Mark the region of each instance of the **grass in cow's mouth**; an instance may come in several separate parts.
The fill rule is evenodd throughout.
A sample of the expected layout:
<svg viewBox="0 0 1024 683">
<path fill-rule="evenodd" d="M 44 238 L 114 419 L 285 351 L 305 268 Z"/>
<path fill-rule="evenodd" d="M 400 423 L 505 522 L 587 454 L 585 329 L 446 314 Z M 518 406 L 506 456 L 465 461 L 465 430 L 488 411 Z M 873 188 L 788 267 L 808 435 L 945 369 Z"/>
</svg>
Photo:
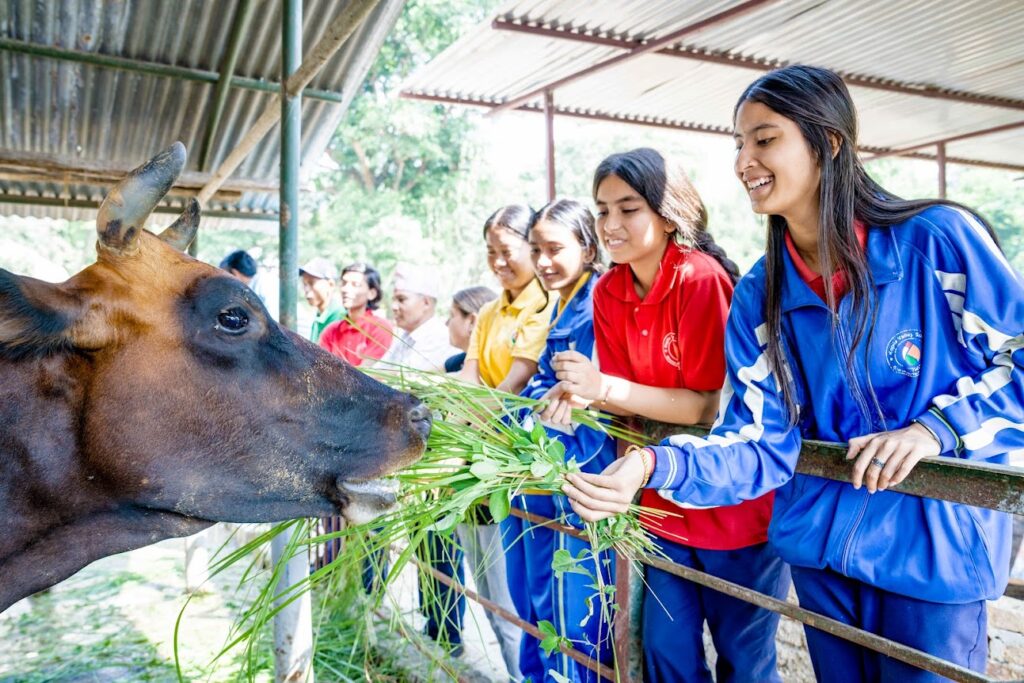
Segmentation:
<svg viewBox="0 0 1024 683">
<path fill-rule="evenodd" d="M 236 637 L 225 650 L 246 642 L 251 649 L 262 628 L 281 608 L 315 586 L 327 586 L 334 572 L 362 564 L 362 559 L 394 548 L 389 577 L 397 577 L 404 566 L 415 559 L 429 532 L 449 533 L 479 504 L 485 501 L 495 522 L 509 516 L 512 498 L 521 493 L 559 494 L 566 474 L 580 469 L 572 459 L 566 463 L 564 445 L 549 436 L 532 412 L 539 402 L 443 376 L 405 369 L 376 367 L 365 372 L 386 384 L 419 397 L 436 415 L 424 457 L 392 477 L 400 483 L 399 504 L 395 509 L 372 522 L 317 536 L 314 522 L 299 520 L 273 527 L 267 533 L 222 558 L 213 570 L 219 571 L 240 562 L 251 562 L 252 554 L 278 533 L 288 533 L 293 539 L 286 555 L 303 554 L 334 538 L 345 539 L 344 561 L 329 563 L 275 598 L 271 587 L 277 584 L 284 567 L 273 567 L 268 574 L 256 572 L 254 562 L 245 573 L 245 581 L 257 581 L 266 586 L 237 622 Z M 665 512 L 632 506 L 630 512 L 583 527 L 591 543 L 590 556 L 555 557 L 556 571 L 583 571 L 599 582 L 601 573 L 588 570 L 602 551 L 612 548 L 627 559 L 661 552 L 639 523 L 639 512 L 651 517 L 664 516 Z M 574 421 L 633 443 L 643 443 L 642 436 L 613 423 L 595 411 L 574 411 Z M 613 587 L 601 585 L 599 606 L 608 622 L 613 606 Z M 370 604 L 380 607 L 387 587 L 387 580 L 376 589 Z"/>
</svg>

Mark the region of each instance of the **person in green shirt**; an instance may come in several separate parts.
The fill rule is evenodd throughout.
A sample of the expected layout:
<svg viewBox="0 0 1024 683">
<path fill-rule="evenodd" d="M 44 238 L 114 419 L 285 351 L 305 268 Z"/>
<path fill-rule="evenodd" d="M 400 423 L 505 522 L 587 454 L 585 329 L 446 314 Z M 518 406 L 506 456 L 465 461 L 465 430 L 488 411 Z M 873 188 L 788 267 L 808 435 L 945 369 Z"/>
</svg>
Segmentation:
<svg viewBox="0 0 1024 683">
<path fill-rule="evenodd" d="M 312 324 L 309 337 L 310 341 L 317 343 L 324 329 L 333 322 L 343 319 L 347 313 L 340 302 L 337 292 L 338 272 L 334 264 L 324 257 L 315 257 L 302 266 L 299 271 L 305 297 L 308 303 L 317 310 L 317 314 Z"/>
</svg>

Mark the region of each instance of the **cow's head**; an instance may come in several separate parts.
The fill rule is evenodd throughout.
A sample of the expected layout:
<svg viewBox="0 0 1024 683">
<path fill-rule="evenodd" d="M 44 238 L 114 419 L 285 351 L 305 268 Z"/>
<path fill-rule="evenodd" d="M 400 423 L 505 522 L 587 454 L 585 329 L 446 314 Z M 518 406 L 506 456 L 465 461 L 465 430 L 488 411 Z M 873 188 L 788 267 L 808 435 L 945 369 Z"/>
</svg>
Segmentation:
<svg viewBox="0 0 1024 683">
<path fill-rule="evenodd" d="M 349 511 L 386 502 L 387 496 L 369 482 L 420 457 L 430 426 L 429 412 L 414 398 L 388 388 L 277 324 L 251 290 L 220 270 L 181 253 L 195 236 L 200 211 L 194 199 L 179 219 L 158 236 L 142 229 L 146 219 L 185 165 L 185 147 L 177 143 L 129 175 L 106 198 L 98 213 L 98 261 L 63 284 L 50 284 L 0 271 L 0 353 L 7 358 L 31 356 L 42 360 L 36 382 L 47 384 L 58 399 L 81 403 L 80 414 L 72 418 L 80 473 L 90 490 L 142 508 L 213 521 L 268 521 Z M 69 490 L 69 500 L 82 493 Z"/>
</svg>

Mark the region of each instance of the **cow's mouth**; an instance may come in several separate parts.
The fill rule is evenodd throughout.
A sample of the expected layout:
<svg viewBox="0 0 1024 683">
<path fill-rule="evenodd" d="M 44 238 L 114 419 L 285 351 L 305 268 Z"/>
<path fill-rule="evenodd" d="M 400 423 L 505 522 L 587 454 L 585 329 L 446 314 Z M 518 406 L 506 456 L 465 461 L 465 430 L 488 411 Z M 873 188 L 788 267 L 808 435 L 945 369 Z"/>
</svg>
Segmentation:
<svg viewBox="0 0 1024 683">
<path fill-rule="evenodd" d="M 351 524 L 361 524 L 369 522 L 394 509 L 397 504 L 398 482 L 393 480 L 381 479 L 374 479 L 365 481 L 351 481 L 339 480 L 338 487 L 347 502 L 342 511 L 342 516 Z"/>
</svg>

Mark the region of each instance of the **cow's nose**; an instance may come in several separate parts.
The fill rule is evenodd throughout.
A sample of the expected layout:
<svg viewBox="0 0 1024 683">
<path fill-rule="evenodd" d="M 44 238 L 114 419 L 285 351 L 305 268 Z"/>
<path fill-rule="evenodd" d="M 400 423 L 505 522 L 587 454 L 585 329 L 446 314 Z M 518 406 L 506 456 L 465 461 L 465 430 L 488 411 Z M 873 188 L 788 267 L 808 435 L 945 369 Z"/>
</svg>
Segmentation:
<svg viewBox="0 0 1024 683">
<path fill-rule="evenodd" d="M 432 422 L 432 417 L 430 411 L 424 403 L 419 402 L 410 409 L 408 415 L 414 429 L 420 434 L 424 441 L 426 441 L 430 433 Z"/>
</svg>

